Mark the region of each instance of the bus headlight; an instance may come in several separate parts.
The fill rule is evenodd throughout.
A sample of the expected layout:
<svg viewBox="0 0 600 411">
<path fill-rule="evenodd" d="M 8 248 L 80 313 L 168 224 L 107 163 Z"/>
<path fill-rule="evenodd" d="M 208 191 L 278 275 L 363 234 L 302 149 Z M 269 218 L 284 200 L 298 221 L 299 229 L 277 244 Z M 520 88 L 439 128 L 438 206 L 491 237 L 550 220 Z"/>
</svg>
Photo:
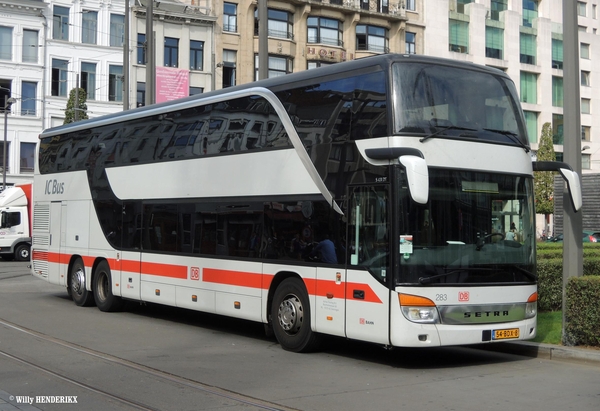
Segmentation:
<svg viewBox="0 0 600 411">
<path fill-rule="evenodd" d="M 399 300 L 403 314 L 409 321 L 419 323 L 435 324 L 439 323 L 439 316 L 437 308 L 432 300 L 418 296 L 406 294 L 399 294 Z"/>
<path fill-rule="evenodd" d="M 538 296 L 537 291 L 536 293 L 532 294 L 528 299 L 525 310 L 525 318 L 527 319 L 534 318 L 537 314 L 537 298 Z"/>
</svg>

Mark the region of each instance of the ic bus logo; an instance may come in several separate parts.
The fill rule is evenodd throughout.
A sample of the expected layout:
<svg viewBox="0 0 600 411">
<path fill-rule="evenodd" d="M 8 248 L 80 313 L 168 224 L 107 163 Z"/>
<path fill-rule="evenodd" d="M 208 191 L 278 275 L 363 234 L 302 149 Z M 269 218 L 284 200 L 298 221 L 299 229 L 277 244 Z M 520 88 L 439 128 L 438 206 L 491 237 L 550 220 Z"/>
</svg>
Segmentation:
<svg viewBox="0 0 600 411">
<path fill-rule="evenodd" d="M 200 278 L 200 269 L 197 267 L 191 267 L 190 270 L 190 279 L 193 280 L 199 280 Z"/>
<path fill-rule="evenodd" d="M 459 301 L 464 302 L 468 302 L 470 298 L 469 292 L 467 291 L 459 291 Z"/>
</svg>

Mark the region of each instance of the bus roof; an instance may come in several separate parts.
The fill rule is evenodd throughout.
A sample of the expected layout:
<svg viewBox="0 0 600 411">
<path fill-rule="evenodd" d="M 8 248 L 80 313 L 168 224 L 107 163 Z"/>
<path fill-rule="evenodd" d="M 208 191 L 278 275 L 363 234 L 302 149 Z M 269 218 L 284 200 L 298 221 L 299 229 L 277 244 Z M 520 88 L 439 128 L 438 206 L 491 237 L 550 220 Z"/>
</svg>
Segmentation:
<svg viewBox="0 0 600 411">
<path fill-rule="evenodd" d="M 169 111 L 170 107 L 197 100 L 199 102 L 208 97 L 214 97 L 253 87 L 262 87 L 276 91 L 284 87 L 289 87 L 295 83 L 304 83 L 316 78 L 326 77 L 346 72 L 354 72 L 361 69 L 374 68 L 383 69 L 396 62 L 406 62 L 444 65 L 472 70 L 487 71 L 511 79 L 508 75 L 500 70 L 467 62 L 435 57 L 412 54 L 408 55 L 402 54 L 382 54 L 334 64 L 319 68 L 312 69 L 273 78 L 251 82 L 223 89 L 216 90 L 175 100 L 115 113 L 50 128 L 45 130 L 40 134 L 40 138 L 63 134 L 93 127 L 101 123 L 126 121 L 155 114 L 157 110 Z"/>
</svg>

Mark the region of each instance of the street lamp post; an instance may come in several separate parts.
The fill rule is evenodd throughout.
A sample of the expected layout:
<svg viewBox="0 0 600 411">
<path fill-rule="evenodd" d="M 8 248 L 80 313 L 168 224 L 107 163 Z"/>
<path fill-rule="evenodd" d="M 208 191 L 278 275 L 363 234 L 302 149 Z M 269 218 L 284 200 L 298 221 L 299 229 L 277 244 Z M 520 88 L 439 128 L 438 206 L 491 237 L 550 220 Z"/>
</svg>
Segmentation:
<svg viewBox="0 0 600 411">
<path fill-rule="evenodd" d="M 4 133 L 3 156 L 3 187 L 2 185 L 3 191 L 6 187 L 6 172 L 7 152 L 6 148 L 7 144 L 7 140 L 8 128 L 7 129 L 8 111 L 9 105 L 17 101 L 15 98 L 8 98 L 8 96 L 5 96 L 4 111 Z"/>
</svg>

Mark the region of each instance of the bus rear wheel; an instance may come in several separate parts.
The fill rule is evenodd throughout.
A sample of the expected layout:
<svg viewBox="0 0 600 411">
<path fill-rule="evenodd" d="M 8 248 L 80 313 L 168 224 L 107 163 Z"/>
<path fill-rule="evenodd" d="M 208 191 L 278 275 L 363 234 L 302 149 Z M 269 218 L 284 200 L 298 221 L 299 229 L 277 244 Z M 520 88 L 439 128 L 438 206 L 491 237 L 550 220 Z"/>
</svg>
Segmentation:
<svg viewBox="0 0 600 411">
<path fill-rule="evenodd" d="M 307 293 L 303 282 L 297 278 L 288 278 L 281 283 L 277 288 L 275 292 L 271 309 L 271 316 L 273 323 L 273 329 L 275 336 L 284 350 L 295 352 L 307 352 L 315 350 L 318 346 L 320 341 L 319 335 L 311 330 L 310 307 Z"/>
<path fill-rule="evenodd" d="M 93 284 L 94 298 L 99 309 L 104 312 L 112 312 L 121 310 L 123 305 L 123 301 L 120 297 L 116 296 L 112 293 L 112 278 L 110 268 L 106 261 L 102 261 L 98 265 L 95 270 L 93 278 Z"/>
<path fill-rule="evenodd" d="M 68 282 L 68 286 L 70 290 L 70 295 L 74 302 L 79 306 L 90 306 L 94 304 L 94 297 L 92 293 L 86 289 L 86 281 L 85 268 L 81 259 L 77 258 L 73 263 L 70 270 Z"/>
</svg>

